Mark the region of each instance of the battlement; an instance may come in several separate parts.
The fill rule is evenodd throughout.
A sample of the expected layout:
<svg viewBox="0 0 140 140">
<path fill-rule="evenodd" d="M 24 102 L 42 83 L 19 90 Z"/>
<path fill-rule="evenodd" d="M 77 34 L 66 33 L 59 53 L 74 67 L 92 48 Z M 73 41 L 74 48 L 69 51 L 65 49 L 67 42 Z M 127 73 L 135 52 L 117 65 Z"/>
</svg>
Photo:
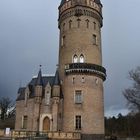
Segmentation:
<svg viewBox="0 0 140 140">
<path fill-rule="evenodd" d="M 79 0 L 76 1 L 68 0 L 65 2 L 63 3 L 65 4 L 60 5 L 59 8 L 59 13 L 60 15 L 65 11 L 70 8 L 72 8 L 76 6 L 81 6 L 90 8 L 95 10 L 99 13 L 102 13 L 102 5 L 101 4 L 97 4 L 94 0 L 85 0 L 87 1 Z"/>
</svg>

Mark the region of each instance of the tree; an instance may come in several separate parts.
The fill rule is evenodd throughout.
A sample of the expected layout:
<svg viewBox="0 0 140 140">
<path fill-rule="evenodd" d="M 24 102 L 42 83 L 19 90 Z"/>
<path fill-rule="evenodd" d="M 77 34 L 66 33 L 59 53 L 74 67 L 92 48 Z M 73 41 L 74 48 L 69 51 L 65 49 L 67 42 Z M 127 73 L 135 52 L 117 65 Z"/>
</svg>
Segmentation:
<svg viewBox="0 0 140 140">
<path fill-rule="evenodd" d="M 0 104 L 1 114 L 1 120 L 4 120 L 5 118 L 9 107 L 11 106 L 12 100 L 11 101 L 8 97 L 4 98 L 6 97 L 2 97 L 0 100 Z"/>
<path fill-rule="evenodd" d="M 127 99 L 129 107 L 135 111 L 136 111 L 140 112 L 140 67 L 138 67 L 134 70 L 131 70 L 129 73 L 129 78 L 132 82 L 132 86 L 124 90 L 123 93 L 124 97 Z"/>
</svg>

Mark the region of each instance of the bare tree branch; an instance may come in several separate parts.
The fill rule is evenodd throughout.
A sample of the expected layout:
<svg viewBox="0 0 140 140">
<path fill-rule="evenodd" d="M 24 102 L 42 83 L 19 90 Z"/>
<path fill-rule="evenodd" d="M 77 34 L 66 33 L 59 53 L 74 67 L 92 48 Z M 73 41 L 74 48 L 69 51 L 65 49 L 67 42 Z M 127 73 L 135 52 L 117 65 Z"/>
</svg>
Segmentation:
<svg viewBox="0 0 140 140">
<path fill-rule="evenodd" d="M 131 70 L 129 73 L 129 79 L 133 82 L 131 87 L 128 88 L 123 91 L 123 94 L 126 99 L 127 99 L 129 107 L 134 110 L 135 108 L 135 111 L 139 111 L 140 113 L 140 67 L 138 67 L 134 70 Z"/>
</svg>

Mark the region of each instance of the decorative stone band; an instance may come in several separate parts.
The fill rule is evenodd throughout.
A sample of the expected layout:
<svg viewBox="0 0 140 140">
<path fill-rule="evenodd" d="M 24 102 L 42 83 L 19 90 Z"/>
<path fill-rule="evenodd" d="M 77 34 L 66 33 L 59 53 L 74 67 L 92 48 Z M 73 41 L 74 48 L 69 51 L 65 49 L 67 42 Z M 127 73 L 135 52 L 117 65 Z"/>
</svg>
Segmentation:
<svg viewBox="0 0 140 140">
<path fill-rule="evenodd" d="M 83 16 L 87 16 L 95 18 L 100 22 L 101 28 L 103 25 L 102 18 L 103 20 L 101 13 L 102 12 L 99 12 L 94 9 L 94 10 L 87 7 L 81 7 L 82 6 L 75 8 L 76 7 L 69 9 L 66 10 L 66 11 L 59 15 L 59 20 L 58 18 L 59 22 L 59 28 L 61 23 L 61 22 L 66 19 L 71 17 L 75 16 L 79 17 L 83 15 Z"/>
<path fill-rule="evenodd" d="M 65 67 L 65 73 L 66 75 L 73 74 L 79 74 L 77 73 L 81 74 L 85 74 L 96 75 L 100 77 L 105 81 L 106 79 L 106 69 L 103 67 L 95 64 L 87 63 L 73 63 L 69 64 L 66 64 Z"/>
</svg>

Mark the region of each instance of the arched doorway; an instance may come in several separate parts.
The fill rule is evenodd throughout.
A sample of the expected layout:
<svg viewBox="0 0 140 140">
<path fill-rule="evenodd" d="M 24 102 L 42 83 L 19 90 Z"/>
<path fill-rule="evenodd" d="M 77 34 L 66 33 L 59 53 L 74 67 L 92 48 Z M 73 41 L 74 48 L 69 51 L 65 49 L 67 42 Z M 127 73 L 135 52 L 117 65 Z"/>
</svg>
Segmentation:
<svg viewBox="0 0 140 140">
<path fill-rule="evenodd" d="M 47 117 L 45 117 L 43 121 L 43 131 L 50 131 L 50 119 Z"/>
</svg>

